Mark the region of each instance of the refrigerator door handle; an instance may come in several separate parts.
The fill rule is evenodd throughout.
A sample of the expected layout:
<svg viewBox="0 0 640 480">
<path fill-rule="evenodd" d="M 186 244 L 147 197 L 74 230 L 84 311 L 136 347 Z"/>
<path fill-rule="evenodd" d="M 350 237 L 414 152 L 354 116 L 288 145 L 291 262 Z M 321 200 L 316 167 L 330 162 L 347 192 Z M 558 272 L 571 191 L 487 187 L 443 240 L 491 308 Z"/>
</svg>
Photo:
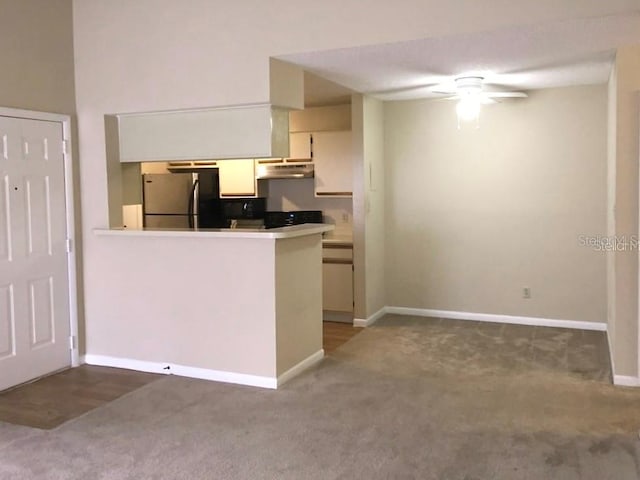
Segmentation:
<svg viewBox="0 0 640 480">
<path fill-rule="evenodd" d="M 194 180 L 192 188 L 190 194 L 188 208 L 188 218 L 189 228 L 198 228 L 197 222 L 197 218 L 198 210 L 197 212 L 198 200 L 198 187 L 199 181 L 197 178 L 197 174 L 194 174 Z"/>
</svg>

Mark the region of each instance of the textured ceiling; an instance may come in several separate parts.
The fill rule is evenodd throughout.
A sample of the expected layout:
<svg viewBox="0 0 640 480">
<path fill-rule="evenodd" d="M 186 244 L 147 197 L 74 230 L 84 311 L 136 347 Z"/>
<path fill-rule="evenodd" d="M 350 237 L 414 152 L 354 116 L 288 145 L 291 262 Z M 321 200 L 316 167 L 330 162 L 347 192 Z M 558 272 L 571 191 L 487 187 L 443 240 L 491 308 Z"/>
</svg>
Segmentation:
<svg viewBox="0 0 640 480">
<path fill-rule="evenodd" d="M 422 39 L 404 42 L 288 55 L 280 58 L 301 66 L 314 74 L 346 87 L 344 94 L 350 89 L 388 100 L 434 97 L 430 88 L 418 88 L 425 85 L 431 86 L 452 81 L 455 77 L 472 74 L 485 77 L 489 89 L 526 90 L 573 85 L 603 83 L 607 81 L 616 48 L 627 45 L 640 44 L 640 13 L 574 20 L 542 25 L 513 28 L 474 34 Z M 322 103 L 321 95 L 314 95 L 313 104 Z M 339 91 L 334 88 L 331 94 L 338 95 Z"/>
</svg>

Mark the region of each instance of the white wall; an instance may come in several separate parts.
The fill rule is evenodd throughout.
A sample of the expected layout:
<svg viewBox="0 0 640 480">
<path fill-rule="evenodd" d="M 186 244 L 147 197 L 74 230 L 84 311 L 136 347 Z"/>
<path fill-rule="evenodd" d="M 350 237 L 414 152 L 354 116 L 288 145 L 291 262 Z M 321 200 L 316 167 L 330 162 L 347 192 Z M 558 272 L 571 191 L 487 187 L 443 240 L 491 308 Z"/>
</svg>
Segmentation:
<svg viewBox="0 0 640 480">
<path fill-rule="evenodd" d="M 604 235 L 606 231 L 606 171 L 607 93 L 605 85 L 532 91 L 529 98 L 485 107 L 482 111 L 480 129 L 457 129 L 454 103 L 429 101 L 395 102 L 385 104 L 385 141 L 387 205 L 386 271 L 387 304 L 397 306 L 599 322 L 606 322 L 606 254 L 579 245 L 579 235 Z M 531 288 L 532 299 L 522 299 L 522 290 L 525 286 Z"/>
</svg>

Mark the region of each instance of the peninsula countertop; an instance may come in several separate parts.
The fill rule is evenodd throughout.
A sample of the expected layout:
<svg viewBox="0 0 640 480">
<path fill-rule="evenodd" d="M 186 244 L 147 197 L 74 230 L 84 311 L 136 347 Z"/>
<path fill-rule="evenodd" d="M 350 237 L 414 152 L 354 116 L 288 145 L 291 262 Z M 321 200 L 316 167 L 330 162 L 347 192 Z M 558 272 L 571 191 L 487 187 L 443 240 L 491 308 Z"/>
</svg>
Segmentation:
<svg viewBox="0 0 640 480">
<path fill-rule="evenodd" d="M 303 224 L 269 229 L 248 228 L 226 229 L 136 229 L 114 228 L 97 228 L 93 230 L 95 235 L 104 236 L 131 236 L 154 237 L 179 237 L 200 238 L 204 237 L 221 238 L 279 239 L 293 238 L 333 231 L 334 226 L 330 224 Z"/>
<path fill-rule="evenodd" d="M 99 270 L 101 287 L 94 297 L 96 308 L 86 313 L 93 319 L 92 328 L 88 333 L 85 361 L 90 364 L 119 367 L 272 388 L 276 387 L 322 358 L 322 233 L 334 229 L 333 225 L 306 224 L 272 229 L 151 230 L 117 229 L 95 229 L 96 259 L 87 269 L 87 276 Z"/>
</svg>

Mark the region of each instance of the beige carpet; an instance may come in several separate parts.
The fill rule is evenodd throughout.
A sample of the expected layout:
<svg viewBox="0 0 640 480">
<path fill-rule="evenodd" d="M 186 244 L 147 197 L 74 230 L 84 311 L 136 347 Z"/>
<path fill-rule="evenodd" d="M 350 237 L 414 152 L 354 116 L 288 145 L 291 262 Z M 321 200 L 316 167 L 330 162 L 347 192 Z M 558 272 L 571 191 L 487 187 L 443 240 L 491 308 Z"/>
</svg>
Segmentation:
<svg viewBox="0 0 640 480">
<path fill-rule="evenodd" d="M 584 333 L 548 329 L 505 331 L 504 326 L 388 317 L 358 335 L 315 368 L 274 391 L 167 376 L 51 431 L 17 429 L 0 423 L 0 479 L 436 479 L 440 480 L 555 479 L 631 480 L 640 478 L 640 447 L 637 435 L 640 424 L 640 390 L 615 388 L 606 382 L 607 366 L 598 364 L 601 340 L 594 336 L 581 344 L 576 337 Z"/>
</svg>

